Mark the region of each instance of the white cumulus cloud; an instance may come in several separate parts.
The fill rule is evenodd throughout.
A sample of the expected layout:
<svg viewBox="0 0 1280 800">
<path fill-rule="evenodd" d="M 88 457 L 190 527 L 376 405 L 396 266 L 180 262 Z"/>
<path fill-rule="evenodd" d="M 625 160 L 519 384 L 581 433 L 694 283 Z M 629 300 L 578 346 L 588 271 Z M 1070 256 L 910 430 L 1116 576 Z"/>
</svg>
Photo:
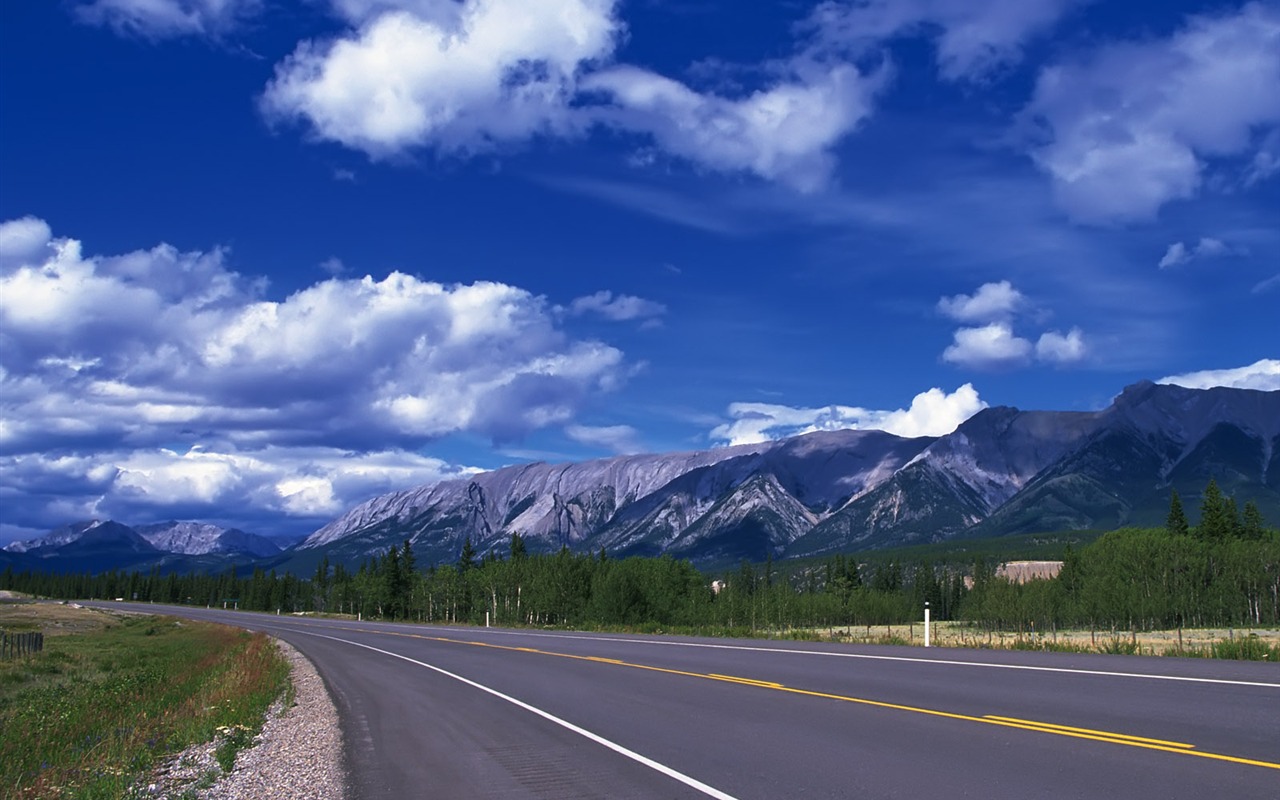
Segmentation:
<svg viewBox="0 0 1280 800">
<path fill-rule="evenodd" d="M 939 312 L 957 321 L 972 323 L 1007 319 L 1025 306 L 1025 297 L 1008 280 L 983 284 L 973 295 L 960 294 L 950 297 L 944 297 L 939 300 L 937 306 Z"/>
<path fill-rule="evenodd" d="M 963 366 L 981 369 L 994 369 L 1019 366 L 1027 362 L 1033 348 L 1031 342 L 1014 334 L 1010 325 L 1002 322 L 995 322 L 984 326 L 961 328 L 953 333 L 953 343 L 944 350 L 942 357 L 945 361 Z"/>
<path fill-rule="evenodd" d="M 860 429 L 882 430 L 903 437 L 940 436 L 952 432 L 961 423 L 987 406 L 971 384 L 965 384 L 949 394 L 936 387 L 916 395 L 907 409 L 878 410 L 838 405 L 816 408 L 793 407 L 776 404 L 743 402 L 731 404 L 727 412 L 732 421 L 716 427 L 711 433 L 713 440 L 730 445 L 750 444 L 825 430 Z"/>
<path fill-rule="evenodd" d="M 538 133 L 572 134 L 579 123 L 568 107 L 576 92 L 579 71 L 589 63 L 610 57 L 623 29 L 614 12 L 615 0 L 467 0 L 461 3 L 340 3 L 339 8 L 361 22 L 358 28 L 332 41 L 305 41 L 278 68 L 261 101 L 269 119 L 304 119 L 318 136 L 381 158 L 422 146 L 463 154 L 489 149 L 495 144 L 522 141 Z"/>
<path fill-rule="evenodd" d="M 561 327 L 557 307 L 519 287 L 490 282 L 446 285 L 395 272 L 383 278 L 330 278 L 279 299 L 268 298 L 265 283 L 230 270 L 227 251 L 183 252 L 167 245 L 115 256 L 87 256 L 77 240 L 56 237 L 42 220 L 26 218 L 0 224 L 0 501 L 10 513 L 5 525 L 27 530 L 55 527 L 72 519 L 109 516 L 132 522 L 173 517 L 229 519 L 247 529 L 317 523 L 370 495 L 469 472 L 412 451 L 421 444 L 458 431 L 510 442 L 537 428 L 567 425 L 590 398 L 618 387 L 629 372 L 621 351 L 599 341 L 571 338 Z M 582 428 L 579 437 L 623 448 L 627 431 Z"/>
<path fill-rule="evenodd" d="M 254 451 L 197 447 L 182 453 L 163 448 L 103 451 L 89 454 L 53 456 L 35 453 L 0 457 L 0 492 L 23 499 L 10 521 L 25 530 L 47 530 L 75 519 L 108 518 L 139 524 L 171 518 L 214 519 L 262 534 L 301 532 L 313 528 L 372 495 L 472 474 L 476 470 L 452 466 L 440 460 L 397 449 L 363 453 L 323 447 L 269 447 Z"/>
<path fill-rule="evenodd" d="M 525 142 L 537 136 L 577 137 L 598 126 L 641 138 L 668 155 L 712 171 L 753 174 L 810 192 L 826 184 L 833 164 L 832 148 L 870 114 L 873 96 L 888 81 L 888 68 L 865 74 L 852 64 L 803 48 L 792 57 L 767 66 L 762 87 L 730 97 L 699 90 L 641 67 L 613 63 L 617 43 L 626 33 L 613 0 L 333 0 L 334 11 L 354 27 L 333 39 L 304 41 L 276 70 L 260 101 L 264 114 L 274 122 L 300 120 L 317 136 L 380 158 L 392 158 L 419 148 L 463 156 Z"/>
<path fill-rule="evenodd" d="M 1046 331 L 1034 342 L 1017 334 L 1014 327 L 1015 322 L 1025 325 L 1028 317 L 1035 318 L 1043 315 L 1043 310 L 1034 308 L 1027 297 L 1006 280 L 984 284 L 971 295 L 963 294 L 941 297 L 936 305 L 939 313 L 966 325 L 953 332 L 953 343 L 943 351 L 942 360 L 959 366 L 978 369 L 1004 369 L 1028 365 L 1034 359 L 1042 363 L 1064 365 L 1081 362 L 1088 352 L 1083 331 L 1075 326 L 1065 334 L 1057 330 Z"/>
<path fill-rule="evenodd" d="M 52 240 L 52 233 L 46 221 L 29 216 L 0 223 L 0 270 L 5 270 L 23 263 L 37 260 L 42 261 Z"/>
<path fill-rule="evenodd" d="M 1151 220 L 1166 202 L 1193 197 L 1200 190 L 1206 163 L 1216 159 L 1252 157 L 1256 147 L 1256 133 L 1274 129 L 1280 122 L 1280 12 L 1274 4 L 1251 3 L 1228 13 L 1190 17 L 1183 28 L 1168 38 L 1105 45 L 1084 56 L 1049 67 L 1041 73 L 1027 114 L 1041 123 L 1048 140 L 1032 152 L 1037 163 L 1052 176 L 1057 201 L 1071 217 L 1086 223 L 1117 223 Z"/>
<path fill-rule="evenodd" d="M 1087 349 L 1082 330 L 1077 327 L 1069 330 L 1065 335 L 1058 331 L 1048 331 L 1041 335 L 1036 344 L 1035 351 L 1037 359 L 1043 362 L 1055 364 L 1069 364 L 1078 362 L 1084 359 L 1087 354 Z"/>
<path fill-rule="evenodd" d="M 888 79 L 885 69 L 866 76 L 851 64 L 816 64 L 799 57 L 788 67 L 788 74 L 766 87 L 742 97 L 728 97 L 699 92 L 682 83 L 638 67 L 622 66 L 594 73 L 582 81 L 584 90 L 606 95 L 611 104 L 590 111 L 601 123 L 627 131 L 649 134 L 662 150 L 707 168 L 727 172 L 748 172 L 790 185 L 801 191 L 813 191 L 826 185 L 833 164 L 832 147 L 871 114 L 873 98 Z"/>
<path fill-rule="evenodd" d="M 0 271 L 0 345 L 5 358 L 0 380 L 0 452 L 20 453 L 128 446 L 143 447 L 217 438 L 243 449 L 270 445 L 355 447 L 370 450 L 466 431 L 506 442 L 543 426 L 565 424 L 591 395 L 617 387 L 627 372 L 621 351 L 598 341 L 573 339 L 559 328 L 554 306 L 518 287 L 489 282 L 450 286 L 395 272 L 383 278 L 327 279 L 279 300 L 266 299 L 263 285 L 228 269 L 226 252 L 184 253 L 166 245 L 115 257 L 86 257 L 75 239 L 40 239 L 40 226 L 21 220 L 0 227 L 4 266 Z M 19 251 L 35 257 L 9 257 Z"/>
<path fill-rule="evenodd" d="M 1169 376 L 1159 379 L 1156 383 L 1180 385 L 1187 388 L 1200 389 L 1219 387 L 1225 387 L 1266 391 L 1280 391 L 1280 359 L 1262 359 L 1252 364 L 1236 368 L 1204 370 L 1185 374 Z"/>
</svg>

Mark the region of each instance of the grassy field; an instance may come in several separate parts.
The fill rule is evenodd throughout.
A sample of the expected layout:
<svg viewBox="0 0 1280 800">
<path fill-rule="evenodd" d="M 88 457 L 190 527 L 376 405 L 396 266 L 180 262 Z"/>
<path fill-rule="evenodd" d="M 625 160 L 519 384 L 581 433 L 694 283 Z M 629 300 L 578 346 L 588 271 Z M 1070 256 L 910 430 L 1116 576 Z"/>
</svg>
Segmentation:
<svg viewBox="0 0 1280 800">
<path fill-rule="evenodd" d="M 0 664 L 0 798 L 19 800 L 39 798 L 121 798 L 167 756 L 196 743 L 221 739 L 219 760 L 228 768 L 238 747 L 245 746 L 260 727 L 266 710 L 287 685 L 288 667 L 269 638 L 228 627 L 157 616 L 119 616 L 69 605 L 0 602 L 0 629 L 45 631 L 44 653 Z"/>
</svg>

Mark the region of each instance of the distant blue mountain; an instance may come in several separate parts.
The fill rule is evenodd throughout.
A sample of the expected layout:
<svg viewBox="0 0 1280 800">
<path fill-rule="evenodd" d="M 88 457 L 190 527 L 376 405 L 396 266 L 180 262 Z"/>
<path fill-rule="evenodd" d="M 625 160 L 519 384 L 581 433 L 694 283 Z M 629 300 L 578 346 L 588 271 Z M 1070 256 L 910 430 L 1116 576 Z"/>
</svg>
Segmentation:
<svg viewBox="0 0 1280 800">
<path fill-rule="evenodd" d="M 134 528 L 111 520 L 88 520 L 59 528 L 41 537 L 8 545 L 0 556 L 0 563 L 46 571 L 73 572 L 163 566 L 168 570 L 181 569 L 188 564 L 211 565 L 240 562 L 277 555 L 282 549 L 269 539 L 242 531 L 203 523 L 173 521 Z"/>
</svg>

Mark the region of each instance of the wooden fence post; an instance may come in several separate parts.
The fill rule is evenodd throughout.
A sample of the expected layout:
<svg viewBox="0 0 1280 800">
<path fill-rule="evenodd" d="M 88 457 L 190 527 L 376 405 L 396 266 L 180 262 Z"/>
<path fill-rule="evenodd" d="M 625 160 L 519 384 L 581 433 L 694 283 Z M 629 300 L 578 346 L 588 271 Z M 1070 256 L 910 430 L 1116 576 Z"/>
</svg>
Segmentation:
<svg viewBox="0 0 1280 800">
<path fill-rule="evenodd" d="M 11 633 L 0 632 L 0 660 L 4 660 L 42 652 L 44 643 L 44 634 L 40 632 L 9 634 Z"/>
</svg>

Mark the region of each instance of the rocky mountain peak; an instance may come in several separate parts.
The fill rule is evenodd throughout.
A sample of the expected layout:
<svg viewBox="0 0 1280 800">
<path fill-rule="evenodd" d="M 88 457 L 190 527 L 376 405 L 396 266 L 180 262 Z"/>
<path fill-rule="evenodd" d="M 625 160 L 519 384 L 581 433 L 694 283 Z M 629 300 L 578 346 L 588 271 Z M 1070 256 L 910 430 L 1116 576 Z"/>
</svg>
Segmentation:
<svg viewBox="0 0 1280 800">
<path fill-rule="evenodd" d="M 1109 408 L 1099 411 L 1026 411 L 1007 406 L 984 409 L 943 438 L 908 439 L 879 431 L 827 431 L 761 444 L 682 453 L 622 456 L 573 464 L 526 464 L 373 499 L 313 534 L 300 548 L 332 551 L 335 557 L 354 559 L 409 537 L 426 561 L 451 561 L 466 536 L 481 551 L 503 548 L 512 533 L 521 533 L 531 550 L 605 548 L 616 555 L 674 553 L 705 564 L 732 558 L 809 554 L 958 536 L 1133 522 L 1157 522 L 1170 480 L 1182 480 L 1179 490 L 1193 495 L 1200 488 L 1171 467 L 1192 452 L 1195 476 L 1228 456 L 1233 477 L 1248 472 L 1239 464 L 1259 461 L 1259 466 L 1232 485 L 1255 486 L 1280 509 L 1280 493 L 1266 486 L 1269 448 L 1253 458 L 1228 434 L 1211 433 L 1219 426 L 1280 433 L 1280 392 L 1187 389 L 1144 381 L 1126 388 Z M 1214 445 L 1194 449 L 1211 434 Z"/>
</svg>

